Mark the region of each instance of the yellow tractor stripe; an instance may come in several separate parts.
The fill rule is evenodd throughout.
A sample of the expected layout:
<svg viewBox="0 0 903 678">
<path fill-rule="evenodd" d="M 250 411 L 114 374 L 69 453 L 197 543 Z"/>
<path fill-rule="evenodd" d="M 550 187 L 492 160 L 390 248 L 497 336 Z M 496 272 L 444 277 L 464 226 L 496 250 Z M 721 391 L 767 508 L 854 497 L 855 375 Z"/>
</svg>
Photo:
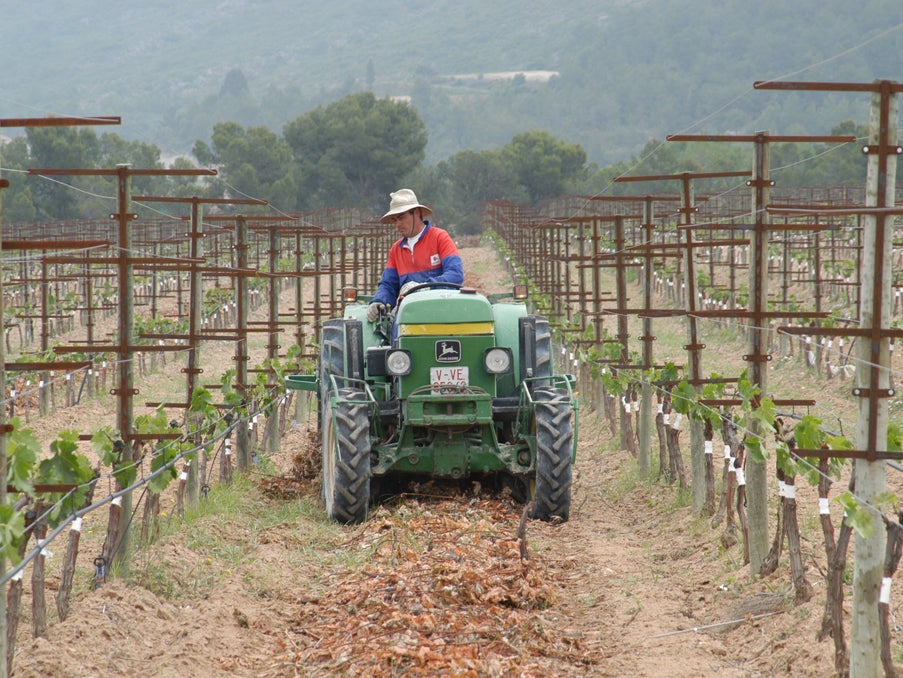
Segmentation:
<svg viewBox="0 0 903 678">
<path fill-rule="evenodd" d="M 493 334 L 493 322 L 474 322 L 472 323 L 439 323 L 417 324 L 403 324 L 399 325 L 399 336 L 451 335 L 470 335 Z"/>
</svg>

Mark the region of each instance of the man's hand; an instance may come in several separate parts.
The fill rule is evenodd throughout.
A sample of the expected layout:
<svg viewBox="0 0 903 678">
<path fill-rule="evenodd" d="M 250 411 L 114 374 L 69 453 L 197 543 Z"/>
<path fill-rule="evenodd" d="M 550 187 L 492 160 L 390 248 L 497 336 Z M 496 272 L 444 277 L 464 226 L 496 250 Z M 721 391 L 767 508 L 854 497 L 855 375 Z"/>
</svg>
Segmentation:
<svg viewBox="0 0 903 678">
<path fill-rule="evenodd" d="M 386 304 L 379 302 L 374 302 L 376 303 L 371 303 L 368 307 L 366 315 L 367 320 L 372 323 L 377 320 L 381 312 L 386 312 Z"/>
<path fill-rule="evenodd" d="M 424 283 L 422 283 L 413 281 L 409 281 L 402 286 L 399 293 L 399 297 L 403 297 L 412 289 Z"/>
</svg>

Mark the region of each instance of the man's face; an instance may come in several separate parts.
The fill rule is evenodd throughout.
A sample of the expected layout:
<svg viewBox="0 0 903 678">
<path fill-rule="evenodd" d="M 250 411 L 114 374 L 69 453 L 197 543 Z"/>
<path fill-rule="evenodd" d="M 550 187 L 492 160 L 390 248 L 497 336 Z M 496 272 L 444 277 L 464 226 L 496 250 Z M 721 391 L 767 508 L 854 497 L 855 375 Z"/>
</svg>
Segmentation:
<svg viewBox="0 0 903 678">
<path fill-rule="evenodd" d="M 419 217 L 416 208 L 399 214 L 393 215 L 393 224 L 400 235 L 404 238 L 409 238 L 418 234 L 422 227 L 422 222 Z"/>
</svg>

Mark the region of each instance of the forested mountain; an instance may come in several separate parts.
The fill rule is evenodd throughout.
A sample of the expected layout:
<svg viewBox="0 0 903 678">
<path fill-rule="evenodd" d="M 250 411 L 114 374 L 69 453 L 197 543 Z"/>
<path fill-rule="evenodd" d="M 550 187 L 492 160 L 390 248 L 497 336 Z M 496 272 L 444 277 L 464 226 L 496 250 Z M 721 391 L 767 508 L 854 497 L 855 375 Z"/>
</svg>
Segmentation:
<svg viewBox="0 0 903 678">
<path fill-rule="evenodd" d="M 589 161 L 605 165 L 636 155 L 650 139 L 681 131 L 716 132 L 768 130 L 778 133 L 824 133 L 844 119 L 866 122 L 868 96 L 799 94 L 753 91 L 752 82 L 765 79 L 868 81 L 878 78 L 903 79 L 903 4 L 898 0 L 762 0 L 758 2 L 693 0 L 455 0 L 340 0 L 330 3 L 308 0 L 158 0 L 148 3 L 81 0 L 45 5 L 1 0 L 0 5 L 0 118 L 51 114 L 122 115 L 124 124 L 116 131 L 125 138 L 159 146 L 167 154 L 188 154 L 196 140 L 210 140 L 215 122 L 235 121 L 243 126 L 265 126 L 280 135 L 286 122 L 353 92 L 370 90 L 380 97 L 409 97 L 428 128 L 427 162 L 437 162 L 464 150 L 500 148 L 521 132 L 538 129 L 585 148 Z M 555 71 L 552 78 L 533 80 L 530 71 Z M 493 79 L 488 73 L 524 73 L 511 79 Z"/>
</svg>

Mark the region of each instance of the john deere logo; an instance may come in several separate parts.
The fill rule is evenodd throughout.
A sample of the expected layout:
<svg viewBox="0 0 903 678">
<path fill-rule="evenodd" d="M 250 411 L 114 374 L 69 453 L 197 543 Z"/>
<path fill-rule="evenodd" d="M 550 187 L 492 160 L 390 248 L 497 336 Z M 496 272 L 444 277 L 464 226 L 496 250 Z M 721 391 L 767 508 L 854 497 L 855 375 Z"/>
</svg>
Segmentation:
<svg viewBox="0 0 903 678">
<path fill-rule="evenodd" d="M 437 341 L 435 345 L 435 357 L 437 362 L 444 363 L 460 362 L 461 358 L 461 345 L 459 340 L 445 340 L 443 341 Z"/>
</svg>

